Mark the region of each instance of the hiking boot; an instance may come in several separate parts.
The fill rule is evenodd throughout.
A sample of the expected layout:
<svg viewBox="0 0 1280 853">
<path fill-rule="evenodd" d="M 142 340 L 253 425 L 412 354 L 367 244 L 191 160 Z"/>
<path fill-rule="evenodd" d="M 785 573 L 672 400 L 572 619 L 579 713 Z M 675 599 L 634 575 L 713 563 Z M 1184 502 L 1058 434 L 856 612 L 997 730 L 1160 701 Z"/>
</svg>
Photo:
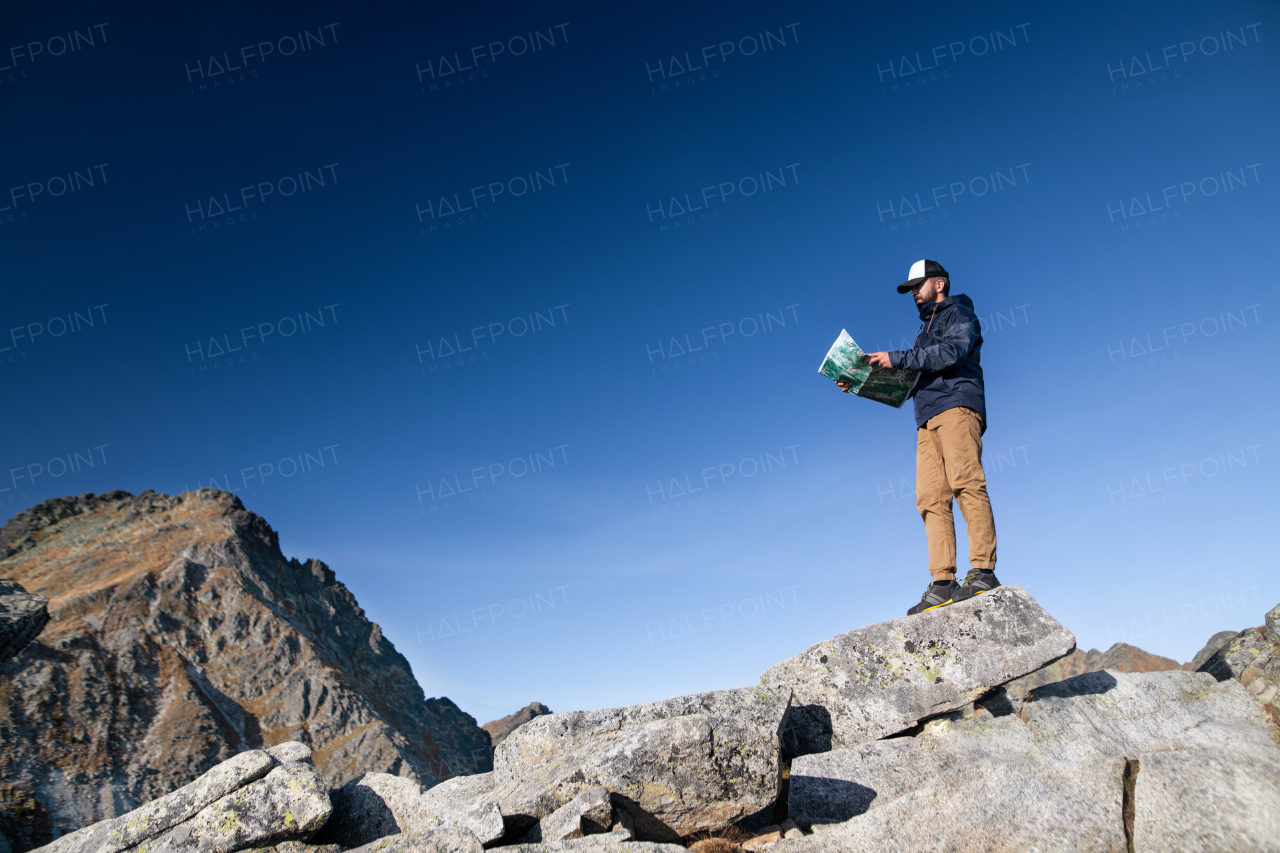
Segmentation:
<svg viewBox="0 0 1280 853">
<path fill-rule="evenodd" d="M 952 603 L 954 594 L 959 591 L 960 587 L 953 579 L 947 586 L 941 586 L 931 583 L 923 595 L 920 602 L 909 609 L 906 615 L 914 615 Z"/>
<path fill-rule="evenodd" d="M 960 587 L 956 590 L 953 596 L 953 602 L 962 602 L 1001 586 L 993 571 L 975 569 L 971 569 Z"/>
</svg>

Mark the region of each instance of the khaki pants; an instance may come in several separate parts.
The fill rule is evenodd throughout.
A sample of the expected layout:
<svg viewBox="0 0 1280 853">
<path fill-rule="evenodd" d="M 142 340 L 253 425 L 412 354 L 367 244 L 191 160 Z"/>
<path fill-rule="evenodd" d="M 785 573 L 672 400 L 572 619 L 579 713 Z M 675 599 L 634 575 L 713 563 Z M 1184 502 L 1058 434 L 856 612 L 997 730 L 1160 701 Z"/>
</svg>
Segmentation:
<svg viewBox="0 0 1280 853">
<path fill-rule="evenodd" d="M 917 508 L 924 521 L 928 543 L 929 571 L 935 581 L 954 578 L 956 573 L 956 549 L 952 499 L 957 499 L 967 525 L 970 565 L 974 568 L 994 569 L 996 561 L 996 533 L 981 460 L 982 446 L 981 438 L 986 426 L 976 411 L 965 407 L 955 407 L 933 417 L 918 431 L 916 488 Z"/>
</svg>

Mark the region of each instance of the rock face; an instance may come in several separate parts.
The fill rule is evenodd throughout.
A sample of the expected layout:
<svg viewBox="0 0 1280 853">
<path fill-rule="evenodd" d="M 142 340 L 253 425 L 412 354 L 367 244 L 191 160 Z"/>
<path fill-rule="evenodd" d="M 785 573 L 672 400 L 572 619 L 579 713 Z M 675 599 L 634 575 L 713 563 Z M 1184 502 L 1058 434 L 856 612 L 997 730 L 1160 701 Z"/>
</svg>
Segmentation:
<svg viewBox="0 0 1280 853">
<path fill-rule="evenodd" d="M 864 814 L 806 838 L 781 841 L 769 850 L 779 853 L 846 853 L 863 850 L 887 853 L 912 853 L 923 850 L 944 850 L 950 853 L 1018 853 L 1029 850 L 1125 852 L 1126 844 L 1122 814 L 1124 760 L 1095 758 L 1075 764 L 1045 767 L 1029 762 L 1011 764 L 979 761 L 943 781 L 924 782 L 918 788 Z"/>
<path fill-rule="evenodd" d="M 315 839 L 317 844 L 334 843 L 345 847 L 357 847 L 394 834 L 425 835 L 445 829 L 463 829 L 482 844 L 491 844 L 502 838 L 504 831 L 503 818 L 496 804 L 490 800 L 465 801 L 442 797 L 427 797 L 419 784 L 410 779 L 382 773 L 370 773 L 361 776 L 332 793 L 333 818 Z"/>
<path fill-rule="evenodd" d="M 637 839 L 668 842 L 701 830 L 714 830 L 739 821 L 768 823 L 767 814 L 776 799 L 781 776 L 781 733 L 789 711 L 790 689 L 775 686 L 706 692 L 643 705 L 541 716 L 521 726 L 495 750 L 493 795 L 507 818 L 532 822 L 545 818 L 587 790 L 601 785 L 609 790 L 632 818 Z"/>
<path fill-rule="evenodd" d="M 961 708 L 998 685 L 1033 671 L 1073 651 L 1074 635 L 1049 615 L 1019 586 L 1005 586 L 966 602 L 858 629 L 814 645 L 802 654 L 774 666 L 762 675 L 761 684 L 785 684 L 794 690 L 791 723 L 786 734 L 787 755 L 801 755 L 854 746 L 908 729 L 924 719 Z"/>
<path fill-rule="evenodd" d="M 1219 680 L 1235 679 L 1245 687 L 1266 716 L 1267 724 L 1276 742 L 1280 744 L 1280 643 L 1273 639 L 1274 634 L 1280 633 L 1280 628 L 1275 628 L 1280 612 L 1280 605 L 1267 614 L 1267 625 L 1242 631 L 1226 644 L 1199 669 Z"/>
<path fill-rule="evenodd" d="M 447 699 L 426 699 L 407 663 L 323 562 L 284 559 L 275 532 L 229 493 L 203 490 L 176 496 L 119 492 L 48 501 L 21 514 L 0 529 L 0 574 L 49 599 L 50 621 L 39 638 L 6 664 L 0 688 L 0 830 L 19 852 L 96 821 L 118 816 L 176 789 L 237 753 L 293 740 L 309 744 L 323 784 L 334 787 L 366 772 L 388 772 L 430 785 L 454 775 L 487 771 L 491 766 L 489 736 Z"/>
<path fill-rule="evenodd" d="M 0 579 L 0 665 L 16 655 L 38 635 L 49 621 L 47 609 L 48 600 L 42 596 L 30 594 L 13 580 Z"/>
<path fill-rule="evenodd" d="M 484 724 L 482 728 L 489 733 L 492 744 L 495 748 L 517 728 L 535 717 L 553 713 L 550 708 L 539 702 L 533 702 L 511 715 Z"/>
<path fill-rule="evenodd" d="M 1136 783 L 1133 849 L 1138 853 L 1165 853 L 1169 851 L 1256 851 L 1280 849 L 1280 764 L 1249 752 L 1167 746 L 1142 752 Z"/>
<path fill-rule="evenodd" d="M 1139 849 L 1264 849 L 1247 845 L 1160 847 L 1170 835 L 1157 827 L 1177 800 L 1200 811 L 1181 820 L 1209 832 L 1215 823 L 1225 838 L 1245 838 L 1269 821 L 1280 820 L 1280 806 L 1267 799 L 1278 783 L 1254 787 L 1245 773 L 1218 783 L 1162 771 L 1147 781 L 1147 757 L 1175 747 L 1197 756 L 1238 756 L 1241 767 L 1280 769 L 1280 752 L 1267 733 L 1261 714 L 1239 682 L 1214 682 L 1209 675 L 1175 671 L 1134 674 L 1106 671 L 1086 674 L 1034 690 L 1019 715 L 967 710 L 930 721 L 917 733 L 794 760 L 790 776 L 789 815 L 802 824 L 829 824 L 831 829 L 776 851 L 890 850 L 944 849 L 949 850 L 1126 850 L 1127 836 L 1122 814 L 1126 785 L 1151 783 L 1160 794 L 1137 799 L 1137 816 L 1157 845 Z M 965 814 L 953 830 L 920 816 Z M 1249 803 L 1257 805 L 1267 817 L 1250 816 Z M 1217 799 L 1232 804 L 1218 811 Z M 1221 772 L 1205 764 L 1208 776 Z"/>
<path fill-rule="evenodd" d="M 241 753 L 207 772 L 194 782 L 121 817 L 103 821 L 64 836 L 39 851 L 46 853 L 145 853 L 181 850 L 223 853 L 295 839 L 307 840 L 329 819 L 332 808 L 321 779 L 312 764 L 310 750 L 304 744 L 292 743 L 266 751 L 254 750 Z"/>
</svg>

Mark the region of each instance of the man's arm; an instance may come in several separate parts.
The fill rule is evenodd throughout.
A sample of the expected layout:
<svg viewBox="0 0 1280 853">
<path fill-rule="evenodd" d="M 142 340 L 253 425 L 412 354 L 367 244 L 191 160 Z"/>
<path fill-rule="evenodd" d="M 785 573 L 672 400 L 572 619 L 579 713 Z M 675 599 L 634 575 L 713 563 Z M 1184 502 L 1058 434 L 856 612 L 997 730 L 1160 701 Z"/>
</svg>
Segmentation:
<svg viewBox="0 0 1280 853">
<path fill-rule="evenodd" d="M 918 347 L 905 351 L 893 351 L 888 353 L 889 361 L 894 368 L 919 371 L 938 372 L 954 366 L 968 358 L 977 339 L 973 320 L 963 316 L 956 322 L 951 324 L 946 330 L 941 340 L 926 347 Z"/>
</svg>

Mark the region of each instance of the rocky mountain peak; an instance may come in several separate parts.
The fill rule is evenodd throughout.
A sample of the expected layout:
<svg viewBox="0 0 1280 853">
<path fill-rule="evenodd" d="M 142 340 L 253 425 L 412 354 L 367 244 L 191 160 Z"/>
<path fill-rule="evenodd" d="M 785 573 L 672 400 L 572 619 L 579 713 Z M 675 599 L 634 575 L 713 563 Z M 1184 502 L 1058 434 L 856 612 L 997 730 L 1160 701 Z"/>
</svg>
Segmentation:
<svg viewBox="0 0 1280 853">
<path fill-rule="evenodd" d="M 89 822 L 117 816 L 169 792 L 239 752 L 291 741 L 308 744 L 323 782 L 336 786 L 369 771 L 385 772 L 429 785 L 454 776 L 486 771 L 493 765 L 489 735 L 447 698 L 427 699 L 405 660 L 324 562 L 284 558 L 276 532 L 230 493 L 206 489 L 175 495 L 116 491 L 46 501 L 20 514 L 0 529 L 0 575 L 49 600 L 49 623 L 38 638 L 4 666 L 0 705 L 0 779 L 0 832 L 27 848 Z"/>
</svg>

